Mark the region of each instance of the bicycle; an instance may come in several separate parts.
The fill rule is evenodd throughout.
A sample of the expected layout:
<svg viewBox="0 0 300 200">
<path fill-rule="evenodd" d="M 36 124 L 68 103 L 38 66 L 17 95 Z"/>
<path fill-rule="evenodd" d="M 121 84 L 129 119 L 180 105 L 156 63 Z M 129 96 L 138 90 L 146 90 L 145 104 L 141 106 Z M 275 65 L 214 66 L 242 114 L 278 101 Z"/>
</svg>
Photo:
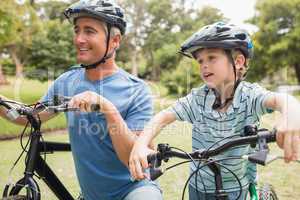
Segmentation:
<svg viewBox="0 0 300 200">
<path fill-rule="evenodd" d="M 38 116 L 39 113 L 46 110 L 52 112 L 58 113 L 59 112 L 78 111 L 78 109 L 68 107 L 68 102 L 71 98 L 70 97 L 54 96 L 53 101 L 51 102 L 44 102 L 35 104 L 34 106 L 22 104 L 12 101 L 0 100 L 0 106 L 4 106 L 8 109 L 7 116 L 12 120 L 16 119 L 20 116 L 26 116 L 28 122 L 21 135 L 22 137 L 29 123 L 31 126 L 31 130 L 29 135 L 29 139 L 23 150 L 14 165 L 18 162 L 21 157 L 28 147 L 25 163 L 24 177 L 19 180 L 13 185 L 9 184 L 5 185 L 3 195 L 2 194 L 3 200 L 41 200 L 41 192 L 38 184 L 33 177 L 38 174 L 59 200 L 73 200 L 75 199 L 66 188 L 47 164 L 41 155 L 62 151 L 71 151 L 71 147 L 69 143 L 64 143 L 43 141 L 41 129 L 41 122 Z M 99 105 L 92 105 L 92 111 L 99 111 Z M 25 195 L 21 194 L 23 189 L 25 190 Z M 83 199 L 80 195 L 77 199 Z M 17 108 L 11 106 L 16 104 Z"/>
<path fill-rule="evenodd" d="M 157 153 L 148 155 L 147 158 L 150 168 L 149 172 L 151 180 L 155 180 L 161 176 L 164 172 L 184 163 L 193 162 L 197 167 L 195 171 L 191 173 L 185 184 L 182 194 L 182 200 L 184 200 L 184 196 L 187 185 L 193 176 L 197 174 L 205 165 L 213 172 L 215 179 L 215 194 L 216 200 L 228 200 L 228 195 L 224 190 L 222 182 L 222 177 L 220 168 L 223 167 L 229 171 L 236 178 L 240 188 L 240 193 L 237 199 L 239 199 L 242 191 L 242 185 L 236 174 L 218 162 L 233 159 L 246 159 L 256 164 L 265 165 L 281 157 L 274 157 L 268 156 L 269 149 L 267 143 L 274 142 L 276 141 L 276 130 L 270 131 L 266 129 L 259 129 L 255 126 L 245 126 L 243 135 L 241 137 L 232 139 L 215 148 L 211 148 L 217 144 L 213 144 L 209 149 L 199 150 L 189 153 L 175 147 L 171 147 L 167 144 L 158 144 Z M 272 186 L 267 184 L 257 189 L 254 184 L 250 184 L 249 188 L 250 200 L 279 200 Z M 233 157 L 218 159 L 212 158 L 229 149 L 229 148 L 248 144 L 255 148 L 258 144 L 258 150 L 252 154 L 239 157 Z M 171 157 L 175 157 L 188 160 L 186 161 L 180 162 L 164 169 L 161 166 L 163 162 L 168 162 Z M 225 138 L 216 143 L 218 143 L 229 138 Z M 199 161 L 198 165 L 194 162 Z M 200 163 L 204 164 L 200 167 Z"/>
</svg>

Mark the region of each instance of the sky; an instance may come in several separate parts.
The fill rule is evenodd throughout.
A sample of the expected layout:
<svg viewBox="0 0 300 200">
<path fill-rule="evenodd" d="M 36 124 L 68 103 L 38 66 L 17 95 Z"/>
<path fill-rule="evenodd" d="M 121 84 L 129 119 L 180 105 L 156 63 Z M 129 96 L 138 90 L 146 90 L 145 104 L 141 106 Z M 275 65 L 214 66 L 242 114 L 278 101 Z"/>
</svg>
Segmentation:
<svg viewBox="0 0 300 200">
<path fill-rule="evenodd" d="M 244 21 L 254 16 L 255 14 L 255 6 L 256 0 L 195 0 L 196 4 L 194 5 L 200 8 L 205 5 L 207 5 L 218 8 L 224 15 L 225 17 L 229 18 L 231 22 L 237 25 L 241 26 L 251 32 L 257 30 L 255 26 L 249 24 L 245 24 Z"/>
<path fill-rule="evenodd" d="M 207 5 L 218 8 L 224 15 L 225 17 L 229 18 L 232 23 L 240 26 L 244 28 L 250 32 L 254 32 L 258 29 L 254 26 L 249 24 L 245 24 L 245 22 L 244 21 L 254 16 L 255 14 L 255 4 L 257 0 L 186 0 L 188 1 L 195 2 L 194 6 L 199 7 L 200 10 L 203 6 Z M 68 1 L 66 0 L 51 0 L 54 1 Z M 50 1 L 48 0 L 37 0 L 40 1 Z M 118 1 L 120 0 L 116 0 L 114 1 Z"/>
</svg>

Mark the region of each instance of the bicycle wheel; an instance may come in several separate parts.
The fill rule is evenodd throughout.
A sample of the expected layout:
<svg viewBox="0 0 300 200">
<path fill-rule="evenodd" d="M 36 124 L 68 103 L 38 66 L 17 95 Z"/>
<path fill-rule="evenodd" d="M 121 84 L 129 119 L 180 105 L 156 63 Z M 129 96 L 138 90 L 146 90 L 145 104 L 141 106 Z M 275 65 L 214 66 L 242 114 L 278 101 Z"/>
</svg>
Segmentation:
<svg viewBox="0 0 300 200">
<path fill-rule="evenodd" d="M 26 196 L 22 195 L 15 195 L 13 196 L 5 197 L 2 199 L 0 200 L 27 200 Z"/>
<path fill-rule="evenodd" d="M 273 186 L 269 184 L 264 184 L 263 186 L 258 189 L 259 196 L 259 200 L 278 200 L 278 198 L 276 194 Z"/>
<path fill-rule="evenodd" d="M 34 179 L 30 177 L 31 178 L 28 178 L 26 184 L 25 183 L 25 178 L 20 179 L 13 187 L 10 187 L 10 185 L 6 185 L 6 186 L 3 193 L 4 200 L 40 200 L 40 190 L 38 186 L 38 185 Z"/>
</svg>

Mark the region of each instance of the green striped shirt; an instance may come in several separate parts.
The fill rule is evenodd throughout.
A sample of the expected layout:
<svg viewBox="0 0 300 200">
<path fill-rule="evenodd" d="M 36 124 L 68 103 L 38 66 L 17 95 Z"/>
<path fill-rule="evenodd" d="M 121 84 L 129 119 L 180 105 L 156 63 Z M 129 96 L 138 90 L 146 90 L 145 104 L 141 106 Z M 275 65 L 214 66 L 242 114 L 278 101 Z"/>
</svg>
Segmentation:
<svg viewBox="0 0 300 200">
<path fill-rule="evenodd" d="M 244 81 L 239 84 L 236 90 L 233 101 L 226 112 L 219 112 L 211 108 L 215 99 L 214 92 L 205 85 L 199 88 L 192 89 L 191 93 L 184 97 L 179 99 L 174 105 L 169 108 L 169 111 L 173 112 L 176 116 L 177 120 L 186 121 L 192 123 L 192 145 L 193 151 L 201 149 L 206 149 L 216 142 L 228 136 L 239 137 L 246 125 L 255 125 L 259 126 L 260 117 L 269 111 L 262 105 L 267 96 L 271 94 L 271 92 L 266 90 L 257 84 L 252 84 Z M 246 188 L 250 182 L 256 182 L 256 165 L 245 160 L 237 159 L 219 162 L 235 173 L 239 178 L 243 187 Z M 197 180 L 197 188 L 202 192 L 212 193 L 215 192 L 215 186 L 213 173 L 205 166 L 198 175 Z M 239 186 L 237 181 L 233 175 L 227 170 L 225 168 L 221 168 L 224 189 L 229 192 L 239 190 Z M 243 146 L 235 147 L 214 158 L 222 158 L 230 156 L 239 156 L 251 153 L 254 149 L 251 148 L 249 144 Z M 190 184 L 195 188 L 196 188 L 195 176 L 191 179 Z M 192 162 L 190 168 L 192 173 L 196 168 L 196 167 Z M 216 147 L 224 143 L 224 141 L 216 144 Z M 202 182 L 200 177 L 202 177 Z"/>
</svg>

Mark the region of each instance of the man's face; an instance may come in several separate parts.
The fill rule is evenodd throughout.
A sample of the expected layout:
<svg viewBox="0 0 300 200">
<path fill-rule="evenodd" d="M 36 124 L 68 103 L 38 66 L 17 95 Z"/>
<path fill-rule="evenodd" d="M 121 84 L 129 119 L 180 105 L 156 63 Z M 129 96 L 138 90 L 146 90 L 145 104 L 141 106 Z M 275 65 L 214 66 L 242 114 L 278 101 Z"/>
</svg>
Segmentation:
<svg viewBox="0 0 300 200">
<path fill-rule="evenodd" d="M 75 21 L 74 30 L 74 36 L 73 41 L 76 48 L 77 56 L 77 62 L 86 65 L 91 64 L 96 62 L 104 56 L 106 49 L 106 32 L 104 26 L 105 26 L 104 22 L 103 24 L 98 20 L 91 18 L 85 17 L 81 17 L 83 18 L 80 18 Z"/>
</svg>

